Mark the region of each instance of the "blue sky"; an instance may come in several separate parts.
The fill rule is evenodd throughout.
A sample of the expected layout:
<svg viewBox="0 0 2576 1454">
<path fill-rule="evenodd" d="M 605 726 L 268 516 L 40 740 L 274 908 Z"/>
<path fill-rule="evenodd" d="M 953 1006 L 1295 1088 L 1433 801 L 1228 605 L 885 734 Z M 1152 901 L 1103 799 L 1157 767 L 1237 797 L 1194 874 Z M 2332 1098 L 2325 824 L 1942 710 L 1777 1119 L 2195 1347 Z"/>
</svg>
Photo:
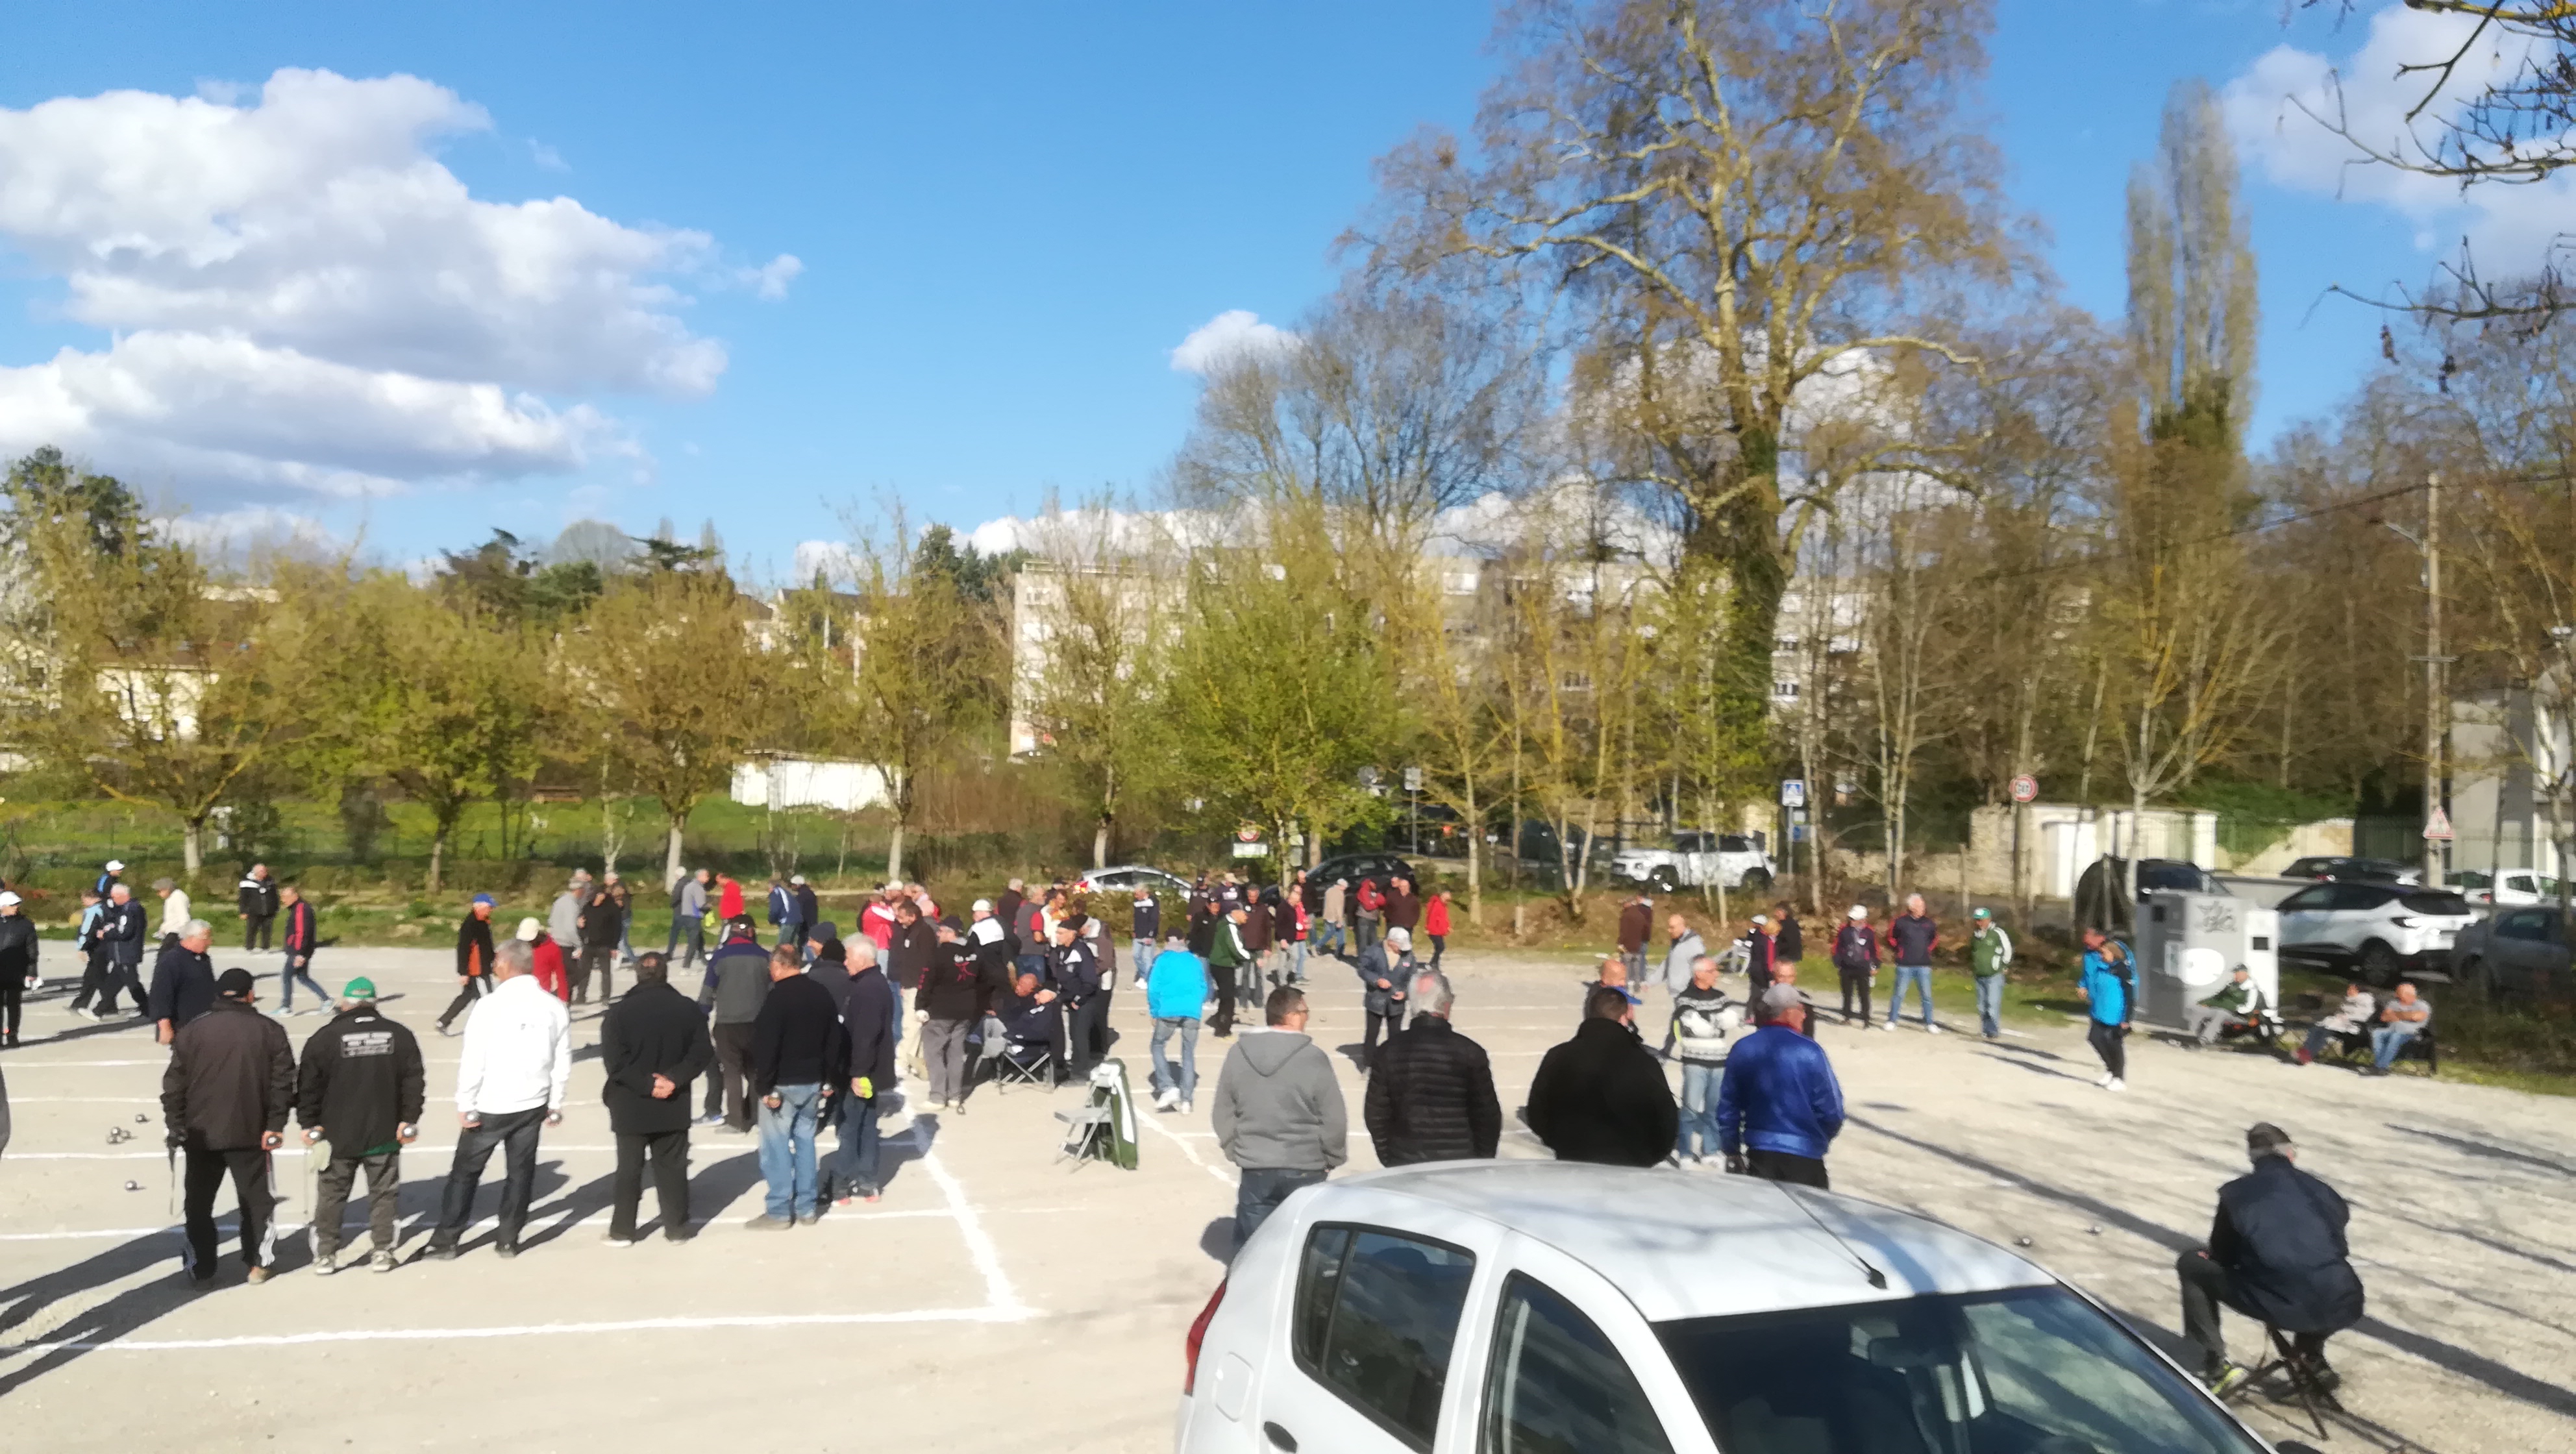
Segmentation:
<svg viewBox="0 0 2576 1454">
<path fill-rule="evenodd" d="M 280 355 L 244 356 L 257 385 L 202 381 L 233 354 L 128 333 L 220 332 L 244 305 L 240 287 L 137 297 L 69 282 L 125 229 L 159 227 L 151 181 L 80 217 L 75 176 L 33 202 L 0 187 L 0 409 L 40 416 L 54 386 L 111 353 L 108 388 L 191 379 L 189 437 L 144 449 L 108 431 L 85 448 L 199 517 L 276 522 L 301 516 L 398 561 L 473 542 L 494 524 L 542 539 L 584 514 L 642 532 L 667 515 L 688 535 L 707 517 L 754 570 L 783 570 L 799 541 L 843 535 L 842 511 L 892 493 L 922 516 L 966 525 L 1105 486 L 1147 494 L 1186 428 L 1196 379 L 1171 367 L 1171 348 L 1226 309 L 1285 324 L 1332 285 L 1331 243 L 1369 197 L 1371 160 L 1420 125 L 1463 125 L 1488 77 L 1484 0 L 1205 4 L 709 7 L 671 4 L 18 4 L 0 16 L 0 109 L 129 90 L 254 106 L 281 67 L 431 83 L 403 93 L 304 88 L 319 129 L 398 152 L 415 144 L 472 197 L 408 197 L 353 220 L 268 178 L 276 235 L 231 262 L 269 288 L 368 293 L 343 319 L 303 314 L 284 333 L 342 366 L 314 378 Z M 2275 0 L 2004 0 L 1987 102 L 2019 202 L 2050 231 L 2049 255 L 2075 301 L 2111 316 L 2122 307 L 2122 186 L 2152 146 L 2167 85 L 2186 74 L 2225 84 L 2284 42 L 2344 56 L 2363 36 L 2305 19 L 2284 30 Z M 2249 160 L 2247 193 L 2265 286 L 2260 436 L 2331 406 L 2375 359 L 2379 316 L 2322 290 L 2424 276 L 2427 201 L 2343 201 L 2277 184 Z M 175 111 L 55 111 L 51 150 L 117 176 L 137 148 L 194 186 L 206 170 L 154 139 Z M 513 268 L 535 255 L 572 277 L 540 308 L 471 319 L 434 305 L 438 279 Z M 293 254 L 305 229 L 391 226 L 413 274 L 354 281 Z M 381 378 L 435 354 L 472 382 L 425 400 Z M 299 451 L 298 430 L 330 434 L 332 471 L 269 459 Z M 574 198 L 524 238 L 507 203 Z M 232 226 L 221 186 L 196 232 Z M 457 484 L 463 467 L 513 477 Z M 440 248 L 483 250 L 450 268 Z"/>
</svg>

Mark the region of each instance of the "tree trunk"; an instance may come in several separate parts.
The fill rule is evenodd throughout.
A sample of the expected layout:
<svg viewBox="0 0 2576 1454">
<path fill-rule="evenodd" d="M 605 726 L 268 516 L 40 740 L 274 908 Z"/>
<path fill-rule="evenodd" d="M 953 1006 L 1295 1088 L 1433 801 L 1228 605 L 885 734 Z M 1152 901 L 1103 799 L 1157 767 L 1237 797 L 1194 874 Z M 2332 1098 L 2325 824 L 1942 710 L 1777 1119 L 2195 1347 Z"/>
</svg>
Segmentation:
<svg viewBox="0 0 2576 1454">
<path fill-rule="evenodd" d="M 427 892 L 432 895 L 438 894 L 442 888 L 443 854 L 450 835 L 450 828 L 443 823 L 434 827 L 426 884 Z"/>
<path fill-rule="evenodd" d="M 183 863 L 184 877 L 193 883 L 202 867 L 203 829 L 203 819 L 187 820 L 183 828 Z"/>
<path fill-rule="evenodd" d="M 664 893 L 668 893 L 677 885 L 683 871 L 682 864 L 684 818 L 675 814 L 669 820 L 663 881 Z"/>
<path fill-rule="evenodd" d="M 890 882 L 902 882 L 902 860 L 905 843 L 906 825 L 899 817 L 893 825 L 890 835 L 887 877 Z"/>
<path fill-rule="evenodd" d="M 1105 816 L 1096 824 L 1092 850 L 1093 866 L 1095 870 L 1104 869 L 1108 866 L 1107 857 L 1111 828 L 1108 820 Z"/>
<path fill-rule="evenodd" d="M 1471 923 L 1481 927 L 1481 881 L 1480 866 L 1482 821 L 1472 777 L 1464 778 L 1463 793 L 1466 823 L 1465 841 L 1468 896 L 1468 916 Z"/>
</svg>

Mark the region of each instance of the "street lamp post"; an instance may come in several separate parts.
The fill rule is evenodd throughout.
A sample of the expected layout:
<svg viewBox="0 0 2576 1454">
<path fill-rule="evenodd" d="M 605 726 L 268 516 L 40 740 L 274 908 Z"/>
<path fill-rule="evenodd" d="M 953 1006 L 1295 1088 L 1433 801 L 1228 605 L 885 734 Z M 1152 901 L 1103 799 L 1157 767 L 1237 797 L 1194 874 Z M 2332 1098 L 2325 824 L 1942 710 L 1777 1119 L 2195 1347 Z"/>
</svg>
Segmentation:
<svg viewBox="0 0 2576 1454">
<path fill-rule="evenodd" d="M 2420 658 L 2425 672 L 2425 697 L 2423 787 L 2426 828 L 2441 807 L 2448 705 L 2444 695 L 2445 668 L 2452 659 L 2442 653 L 2439 505 L 2442 481 L 2439 472 L 2431 472 L 2425 480 L 2426 523 L 2421 537 L 2390 521 L 2379 522 L 2417 548 L 2423 559 L 2422 579 L 2425 593 L 2425 650 Z M 2442 844 L 2428 834 L 2422 839 L 2422 873 L 2427 889 L 2443 886 Z"/>
</svg>

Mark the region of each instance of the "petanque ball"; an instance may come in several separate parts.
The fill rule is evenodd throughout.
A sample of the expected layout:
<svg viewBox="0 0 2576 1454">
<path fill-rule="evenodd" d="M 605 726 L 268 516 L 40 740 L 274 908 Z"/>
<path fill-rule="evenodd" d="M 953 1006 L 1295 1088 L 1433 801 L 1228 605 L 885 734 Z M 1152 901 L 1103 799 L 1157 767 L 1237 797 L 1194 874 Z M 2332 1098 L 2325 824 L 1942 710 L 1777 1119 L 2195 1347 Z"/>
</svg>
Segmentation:
<svg viewBox="0 0 2576 1454">
<path fill-rule="evenodd" d="M 134 1118 L 135 1124 L 143 1124 L 147 1122 L 148 1118 L 146 1114 L 142 1113 L 137 1113 Z"/>
<path fill-rule="evenodd" d="M 139 1182 L 132 1180 L 125 1181 L 125 1189 L 130 1192 L 139 1191 L 141 1187 Z"/>
<path fill-rule="evenodd" d="M 2033 1245 L 2033 1241 L 2030 1237 L 2024 1236 L 2015 1238 L 2015 1245 L 2021 1247 L 2029 1247 Z"/>
</svg>

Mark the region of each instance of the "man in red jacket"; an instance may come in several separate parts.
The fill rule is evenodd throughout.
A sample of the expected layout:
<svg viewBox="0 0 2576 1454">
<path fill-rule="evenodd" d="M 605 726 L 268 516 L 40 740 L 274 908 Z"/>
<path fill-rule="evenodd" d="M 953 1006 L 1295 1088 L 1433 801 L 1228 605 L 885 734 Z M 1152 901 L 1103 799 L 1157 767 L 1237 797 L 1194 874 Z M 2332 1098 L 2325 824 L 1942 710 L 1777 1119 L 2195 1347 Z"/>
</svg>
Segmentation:
<svg viewBox="0 0 2576 1454">
<path fill-rule="evenodd" d="M 1445 950 L 1445 940 L 1451 930 L 1450 903 L 1446 889 L 1436 889 L 1425 904 L 1422 928 L 1432 944 L 1430 966 L 1433 972 L 1439 972 Z"/>
<path fill-rule="evenodd" d="M 293 883 L 280 888 L 281 912 L 285 920 L 284 959 L 281 975 L 281 1015 L 294 1014 L 293 995 L 299 982 L 310 992 L 314 1003 L 306 1013 L 328 1013 L 332 999 L 310 974 L 311 957 L 318 945 L 315 910 Z"/>
</svg>

